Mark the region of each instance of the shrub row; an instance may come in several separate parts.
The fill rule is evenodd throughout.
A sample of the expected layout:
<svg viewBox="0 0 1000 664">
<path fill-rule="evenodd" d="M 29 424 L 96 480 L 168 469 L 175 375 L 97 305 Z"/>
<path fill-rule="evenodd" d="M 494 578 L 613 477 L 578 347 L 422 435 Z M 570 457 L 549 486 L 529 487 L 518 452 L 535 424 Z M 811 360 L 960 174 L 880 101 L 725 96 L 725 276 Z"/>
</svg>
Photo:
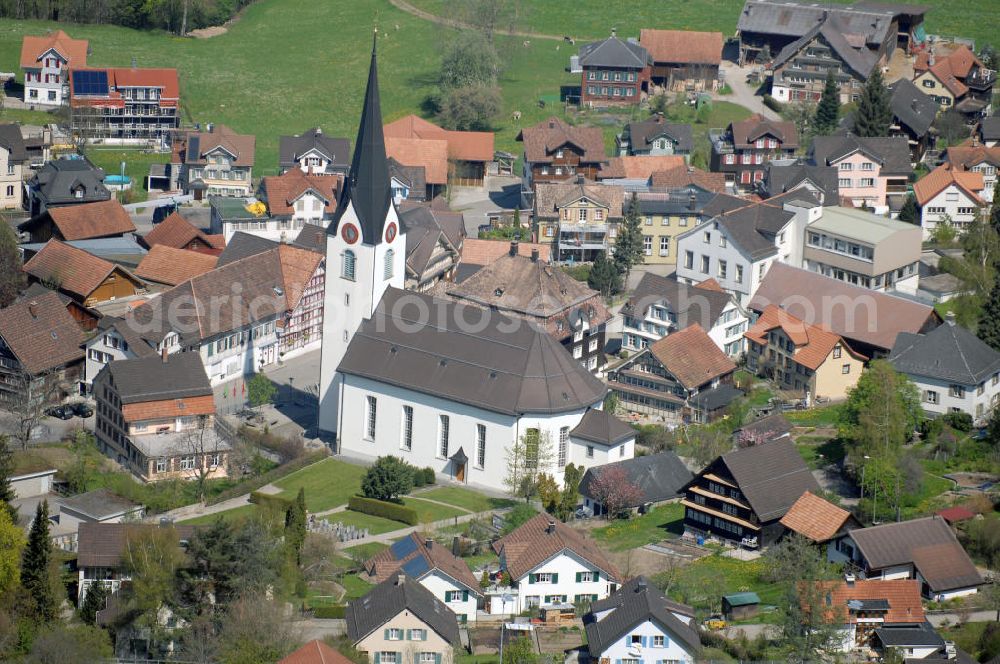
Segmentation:
<svg viewBox="0 0 1000 664">
<path fill-rule="evenodd" d="M 249 502 L 257 505 L 266 510 L 273 510 L 280 513 L 285 513 L 291 505 L 293 501 L 273 494 L 265 494 L 258 491 L 253 491 L 249 497 Z"/>
<path fill-rule="evenodd" d="M 407 506 L 355 495 L 350 498 L 348 504 L 348 509 L 370 515 L 397 521 L 413 526 L 418 525 L 419 521 L 416 510 Z"/>
<path fill-rule="evenodd" d="M 330 453 L 326 450 L 320 450 L 298 458 L 293 461 L 277 467 L 267 472 L 239 483 L 207 500 L 207 504 L 212 505 L 252 492 L 259 488 L 278 480 L 300 469 L 326 458 Z"/>
<path fill-rule="evenodd" d="M 784 105 L 769 94 L 763 94 L 763 104 L 772 110 L 779 113 L 784 110 Z"/>
<path fill-rule="evenodd" d="M 413 484 L 414 488 L 419 488 L 428 485 L 434 485 L 436 481 L 435 473 L 431 467 L 422 468 L 413 467 Z"/>
<path fill-rule="evenodd" d="M 317 619 L 342 619 L 345 617 L 346 605 L 329 605 L 327 606 L 321 606 L 313 608 L 313 617 Z"/>
<path fill-rule="evenodd" d="M 277 455 L 283 464 L 306 455 L 304 443 L 299 437 L 283 437 L 270 432 L 256 429 L 242 424 L 238 430 L 238 435 L 255 446 L 265 449 Z"/>
</svg>

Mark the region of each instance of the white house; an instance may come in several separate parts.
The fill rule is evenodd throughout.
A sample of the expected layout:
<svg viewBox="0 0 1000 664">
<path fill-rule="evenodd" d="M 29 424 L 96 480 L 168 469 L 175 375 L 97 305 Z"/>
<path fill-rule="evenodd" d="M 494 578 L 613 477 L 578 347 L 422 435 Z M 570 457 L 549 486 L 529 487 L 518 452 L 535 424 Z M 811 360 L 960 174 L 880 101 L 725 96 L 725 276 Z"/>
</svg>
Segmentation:
<svg viewBox="0 0 1000 664">
<path fill-rule="evenodd" d="M 959 170 L 974 172 L 982 175 L 984 185 L 982 199 L 992 203 L 994 190 L 1000 168 L 1000 144 L 989 147 L 976 144 L 975 137 L 972 145 L 952 146 L 945 151 L 945 161 Z"/>
<path fill-rule="evenodd" d="M 631 580 L 606 599 L 593 602 L 590 611 L 583 619 L 591 661 L 648 664 L 660 664 L 664 662 L 683 664 L 694 662 L 700 648 L 700 641 L 694 619 L 694 610 L 690 607 L 669 600 L 643 576 Z"/>
<path fill-rule="evenodd" d="M 20 126 L 16 124 L 0 124 L 0 209 L 21 209 L 23 204 L 25 189 L 24 179 L 25 167 L 29 158 L 21 132 Z"/>
<path fill-rule="evenodd" d="M 86 356 L 83 383 L 85 390 L 89 392 L 95 377 L 106 364 L 112 361 L 152 356 L 158 354 L 158 349 L 135 332 L 126 319 L 113 316 L 105 316 L 98 320 L 96 333 L 89 338 L 84 345 Z"/>
<path fill-rule="evenodd" d="M 610 562 L 596 544 L 580 532 L 546 514 L 539 514 L 493 544 L 493 549 L 500 558 L 501 570 L 510 576 L 511 584 L 508 593 L 514 597 L 514 613 L 541 607 L 569 605 L 600 600 L 615 592 L 622 582 L 621 574 Z"/>
<path fill-rule="evenodd" d="M 664 277 L 646 272 L 623 309 L 624 327 L 622 342 L 623 347 L 632 351 L 638 351 L 673 332 L 684 329 L 695 322 L 702 326 L 716 345 L 730 357 L 738 357 L 744 349 L 743 333 L 748 329 L 748 318 L 731 294 L 724 292 L 712 278 L 692 286 L 673 277 Z"/>
<path fill-rule="evenodd" d="M 69 68 L 83 68 L 87 66 L 88 40 L 73 39 L 61 29 L 46 35 L 37 36 L 31 35 L 23 37 L 20 64 L 24 72 L 24 94 L 23 101 L 28 104 L 58 106 L 62 104 L 67 94 Z"/>
<path fill-rule="evenodd" d="M 988 419 L 993 408 L 1000 400 L 1000 354 L 964 327 L 956 324 L 954 316 L 950 314 L 945 323 L 925 334 L 899 333 L 888 359 L 897 370 L 912 380 L 920 391 L 922 409 L 932 416 L 955 412 L 965 412 L 972 416 L 975 422 L 982 424 Z"/>
<path fill-rule="evenodd" d="M 913 188 L 917 203 L 920 208 L 920 220 L 924 240 L 930 239 L 939 223 L 946 220 L 960 231 L 964 230 L 981 214 L 983 206 L 987 205 L 985 198 L 985 187 L 983 174 L 975 171 L 960 170 L 948 163 L 939 166 L 914 184 Z"/>
<path fill-rule="evenodd" d="M 330 175 L 306 173 L 299 169 L 291 169 L 279 176 L 262 177 L 260 188 L 260 198 L 267 205 L 269 219 L 265 230 L 254 232 L 259 236 L 275 241 L 290 242 L 306 224 L 327 228 L 336 209 L 343 177 L 339 175 Z"/>
</svg>

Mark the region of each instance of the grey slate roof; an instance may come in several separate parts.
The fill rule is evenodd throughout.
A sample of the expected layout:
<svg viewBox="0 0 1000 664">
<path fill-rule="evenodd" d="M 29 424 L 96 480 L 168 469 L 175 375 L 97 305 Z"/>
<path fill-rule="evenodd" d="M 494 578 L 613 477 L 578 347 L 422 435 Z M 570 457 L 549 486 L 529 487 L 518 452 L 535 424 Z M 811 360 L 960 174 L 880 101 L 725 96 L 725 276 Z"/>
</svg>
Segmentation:
<svg viewBox="0 0 1000 664">
<path fill-rule="evenodd" d="M 858 48 L 853 47 L 849 42 L 845 34 L 850 31 L 845 27 L 845 23 L 835 12 L 827 15 L 811 29 L 798 39 L 784 47 L 778 54 L 773 63 L 773 67 L 778 68 L 792 58 L 810 43 L 818 36 L 822 38 L 839 57 L 842 62 L 862 80 L 869 76 L 877 60 L 876 54 L 863 45 Z"/>
<path fill-rule="evenodd" d="M 689 403 L 696 408 L 706 412 L 714 411 L 727 406 L 734 401 L 744 395 L 743 391 L 728 383 L 722 383 L 716 387 L 701 391 L 697 394 L 689 398 Z"/>
<path fill-rule="evenodd" d="M 409 205 L 404 208 L 400 205 L 399 218 L 406 236 L 406 267 L 419 277 L 425 271 L 438 243 L 442 242 L 456 253 L 456 260 L 460 254 L 465 234 L 464 218 L 462 213 L 445 210 L 435 209 L 430 205 Z"/>
<path fill-rule="evenodd" d="M 828 165 L 832 162 L 859 150 L 881 163 L 881 175 L 909 175 L 912 171 L 909 148 L 906 138 L 900 136 L 890 137 L 862 138 L 849 134 L 848 135 L 818 136 L 813 139 L 812 154 L 813 162 L 820 165 Z"/>
<path fill-rule="evenodd" d="M 664 122 L 662 116 L 658 116 L 645 121 L 628 123 L 626 130 L 629 135 L 631 148 L 634 150 L 637 146 L 646 147 L 654 140 L 665 135 L 677 143 L 676 152 L 690 152 L 693 148 L 693 136 L 691 124 L 670 123 Z"/>
<path fill-rule="evenodd" d="M 607 599 L 592 603 L 591 610 L 583 619 L 591 657 L 597 659 L 612 645 L 637 626 L 648 620 L 658 623 L 670 636 L 684 644 L 689 652 L 699 650 L 700 638 L 695 630 L 676 616 L 674 612 L 693 616 L 693 610 L 689 607 L 670 601 L 644 577 L 640 576 L 629 581 Z M 596 614 L 610 609 L 611 613 L 598 620 Z"/>
<path fill-rule="evenodd" d="M 569 355 L 565 348 L 549 334 L 524 320 L 492 312 L 484 324 L 472 330 L 470 323 L 459 324 L 468 308 L 427 295 L 388 288 L 371 319 L 365 321 L 351 341 L 338 369 L 342 373 L 355 375 L 496 412 L 513 415 L 525 413 L 559 413 L 588 408 L 603 400 L 607 390 L 605 385 Z"/>
<path fill-rule="evenodd" d="M 794 217 L 794 213 L 786 211 L 779 206 L 766 204 L 752 204 L 713 218 L 719 225 L 727 230 L 730 238 L 754 260 L 760 259 L 776 253 L 777 249 L 774 243 L 774 236 Z"/>
<path fill-rule="evenodd" d="M 942 650 L 945 645 L 944 640 L 928 623 L 903 626 L 894 626 L 878 628 L 874 631 L 884 646 L 895 647 L 936 647 Z"/>
<path fill-rule="evenodd" d="M 409 186 L 410 190 L 408 200 L 423 200 L 426 195 L 426 170 L 424 166 L 409 166 L 401 164 L 395 159 L 391 157 L 388 160 L 390 177 L 395 178 Z"/>
<path fill-rule="evenodd" d="M 650 306 L 665 302 L 677 318 L 676 329 L 684 329 L 692 324 L 696 323 L 706 330 L 711 329 L 733 297 L 724 292 L 692 286 L 679 281 L 673 276 L 665 277 L 648 272 L 645 273 L 623 309 L 627 313 L 634 316 L 643 316 Z"/>
<path fill-rule="evenodd" d="M 350 144 L 350 139 L 330 136 L 323 133 L 321 128 L 315 127 L 294 136 L 281 136 L 279 140 L 279 162 L 282 169 L 289 169 L 295 167 L 299 167 L 298 160 L 306 153 L 314 150 L 327 157 L 331 162 L 326 172 L 346 172 L 349 166 Z"/>
<path fill-rule="evenodd" d="M 640 214 L 645 215 L 697 214 L 702 213 L 707 205 L 719 196 L 724 196 L 692 184 L 676 189 L 672 189 L 666 192 L 639 193 L 637 197 Z M 745 205 L 745 201 L 740 202 Z"/>
<path fill-rule="evenodd" d="M 354 644 L 381 627 L 404 609 L 408 610 L 447 641 L 456 647 L 461 646 L 456 614 L 417 581 L 408 575 L 395 575 L 371 589 L 364 597 L 349 601 L 345 615 L 348 636 Z M 403 576 L 403 583 L 399 582 L 399 576 Z"/>
<path fill-rule="evenodd" d="M 795 189 L 808 181 L 823 192 L 823 205 L 839 205 L 839 190 L 837 169 L 831 166 L 796 163 L 792 164 L 783 164 L 770 162 L 765 169 L 764 189 L 769 198 Z"/>
<path fill-rule="evenodd" d="M 605 40 L 589 43 L 581 46 L 579 53 L 579 61 L 581 66 L 641 69 L 651 62 L 647 49 L 635 43 L 612 36 Z"/>
<path fill-rule="evenodd" d="M 195 352 L 182 352 L 168 355 L 166 362 L 158 355 L 152 357 L 120 360 L 108 363 L 100 372 L 107 372 L 113 381 L 122 403 L 127 404 L 211 395 L 213 392 L 199 353 Z"/>
<path fill-rule="evenodd" d="M 789 0 L 747 0 L 738 20 L 737 28 L 739 32 L 759 33 L 797 38 L 812 30 L 824 16 L 835 16 L 840 20 L 842 29 L 846 32 L 864 35 L 867 44 L 872 47 L 879 45 L 885 40 L 892 26 L 894 11 L 878 8 L 863 10 L 853 7 L 810 2 L 793 2 Z"/>
<path fill-rule="evenodd" d="M 326 250 L 326 228 L 317 224 L 305 223 L 297 236 L 292 242 L 293 245 L 306 249 L 320 253 L 325 254 Z"/>
<path fill-rule="evenodd" d="M 606 445 L 614 445 L 635 437 L 636 431 L 629 425 L 617 418 L 614 414 L 602 409 L 589 409 L 577 426 L 569 432 L 575 437 Z"/>
<path fill-rule="evenodd" d="M 747 423 L 735 430 L 734 435 L 741 433 L 752 435 L 770 434 L 772 440 L 786 435 L 790 433 L 794 427 L 781 413 L 773 413 L 773 414 L 762 417 Z"/>
<path fill-rule="evenodd" d="M 923 336 L 902 331 L 897 337 L 889 358 L 896 370 L 911 375 L 937 379 L 968 386 L 975 386 L 1000 371 L 1000 353 L 993 349 L 964 327 L 953 323 L 942 324 Z"/>
<path fill-rule="evenodd" d="M 46 163 L 28 183 L 37 192 L 37 196 L 48 205 L 54 205 L 70 203 L 75 204 L 109 200 L 112 194 L 103 183 L 105 172 L 84 159 L 56 159 Z M 83 186 L 84 194 L 82 198 L 77 198 L 72 191 L 79 186 Z"/>
<path fill-rule="evenodd" d="M 279 243 L 253 234 L 237 231 L 231 238 L 218 258 L 216 269 L 233 262 L 274 249 Z"/>
<path fill-rule="evenodd" d="M 588 469 L 581 481 L 579 489 L 581 495 L 589 496 L 588 490 L 591 484 L 605 468 L 619 468 L 625 471 L 629 483 L 635 485 L 641 491 L 641 498 L 632 507 L 638 507 L 644 504 L 669 500 L 683 495 L 681 490 L 692 478 L 692 474 L 674 452 L 667 451 L 656 454 L 643 456 L 611 463 Z"/>
<path fill-rule="evenodd" d="M 10 160 L 13 162 L 23 162 L 29 158 L 26 146 L 19 125 L 10 123 L 0 124 L 0 146 L 10 152 Z"/>
<path fill-rule="evenodd" d="M 107 487 L 65 498 L 60 501 L 61 509 L 67 509 L 99 521 L 131 510 L 141 505 L 112 492 Z"/>
<path fill-rule="evenodd" d="M 1000 116 L 995 115 L 987 117 L 981 119 L 980 124 L 980 134 L 983 141 L 993 141 L 1000 140 Z"/>
<path fill-rule="evenodd" d="M 933 97 L 924 94 L 910 80 L 903 78 L 889 86 L 891 93 L 890 104 L 893 114 L 901 125 L 905 126 L 917 137 L 923 137 L 932 126 L 940 107 Z M 998 133 L 1000 133 L 1000 122 L 998 122 Z"/>
<path fill-rule="evenodd" d="M 102 316 L 97 323 L 97 329 L 103 331 L 113 330 L 121 336 L 128 345 L 130 351 L 140 358 L 147 357 L 159 356 L 159 353 L 129 325 L 125 319 L 114 316 Z"/>
</svg>

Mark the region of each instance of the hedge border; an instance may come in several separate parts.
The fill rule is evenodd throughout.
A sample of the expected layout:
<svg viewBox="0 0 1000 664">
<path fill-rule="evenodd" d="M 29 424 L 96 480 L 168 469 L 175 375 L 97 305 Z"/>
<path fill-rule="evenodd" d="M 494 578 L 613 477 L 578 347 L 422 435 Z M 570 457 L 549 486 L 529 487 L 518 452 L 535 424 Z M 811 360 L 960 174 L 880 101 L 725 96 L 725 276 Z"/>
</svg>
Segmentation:
<svg viewBox="0 0 1000 664">
<path fill-rule="evenodd" d="M 275 468 L 259 476 L 244 481 L 220 493 L 206 501 L 206 505 L 212 505 L 253 492 L 260 488 L 280 479 L 294 472 L 318 462 L 330 456 L 328 450 L 313 452 Z"/>
<path fill-rule="evenodd" d="M 345 617 L 346 605 L 326 605 L 312 608 L 313 617 L 317 619 L 342 619 Z"/>
<path fill-rule="evenodd" d="M 373 516 L 390 519 L 412 526 L 419 525 L 419 518 L 416 510 L 407 506 L 356 495 L 351 497 L 348 502 L 348 509 Z"/>
<path fill-rule="evenodd" d="M 286 512 L 293 503 L 293 501 L 282 497 L 278 495 L 268 494 L 262 493 L 258 491 L 253 491 L 249 497 L 249 502 L 257 505 L 262 508 L 269 509 L 273 509 L 280 512 Z"/>
</svg>

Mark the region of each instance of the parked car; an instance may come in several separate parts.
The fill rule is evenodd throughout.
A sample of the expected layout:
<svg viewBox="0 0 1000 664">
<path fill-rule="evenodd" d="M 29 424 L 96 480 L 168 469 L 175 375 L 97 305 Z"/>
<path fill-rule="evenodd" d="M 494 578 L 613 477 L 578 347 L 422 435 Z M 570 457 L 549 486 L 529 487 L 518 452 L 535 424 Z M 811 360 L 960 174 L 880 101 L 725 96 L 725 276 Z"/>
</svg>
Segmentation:
<svg viewBox="0 0 1000 664">
<path fill-rule="evenodd" d="M 727 627 L 727 623 L 721 614 L 714 614 L 704 621 L 705 627 L 711 630 L 720 630 Z"/>
<path fill-rule="evenodd" d="M 74 413 L 71 407 L 62 405 L 56 406 L 50 408 L 45 411 L 46 415 L 64 420 L 68 420 L 74 418 Z"/>
<path fill-rule="evenodd" d="M 78 402 L 70 405 L 70 407 L 75 415 L 82 418 L 88 418 L 94 415 L 94 410 L 90 405 L 84 402 Z"/>
</svg>

